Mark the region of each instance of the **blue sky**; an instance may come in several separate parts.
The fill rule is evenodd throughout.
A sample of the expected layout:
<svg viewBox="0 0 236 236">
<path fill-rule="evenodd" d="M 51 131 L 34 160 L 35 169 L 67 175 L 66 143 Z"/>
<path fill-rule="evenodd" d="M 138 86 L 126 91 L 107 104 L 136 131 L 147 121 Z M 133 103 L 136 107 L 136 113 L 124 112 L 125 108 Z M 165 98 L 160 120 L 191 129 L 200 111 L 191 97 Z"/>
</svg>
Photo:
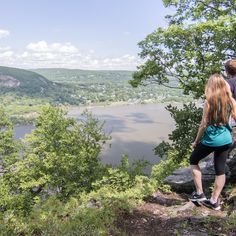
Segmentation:
<svg viewBox="0 0 236 236">
<path fill-rule="evenodd" d="M 11 66 L 26 68 L 51 67 L 58 67 L 88 69 L 122 69 L 133 70 L 141 62 L 137 55 L 139 51 L 137 43 L 159 26 L 164 27 L 166 23 L 164 16 L 171 11 L 164 8 L 161 0 L 6 0 L 0 2 L 0 65 Z"/>
</svg>

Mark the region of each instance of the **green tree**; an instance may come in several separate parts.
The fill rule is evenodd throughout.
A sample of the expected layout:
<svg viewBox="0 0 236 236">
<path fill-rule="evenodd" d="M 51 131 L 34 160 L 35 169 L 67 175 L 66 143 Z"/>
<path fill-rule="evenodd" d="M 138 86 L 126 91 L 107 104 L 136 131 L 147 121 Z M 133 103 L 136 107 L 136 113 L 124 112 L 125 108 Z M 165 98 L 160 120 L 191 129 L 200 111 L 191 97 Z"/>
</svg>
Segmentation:
<svg viewBox="0 0 236 236">
<path fill-rule="evenodd" d="M 169 136 L 170 141 L 172 141 L 171 145 L 167 142 L 164 141 L 157 146 L 154 150 L 157 155 L 161 157 L 166 157 L 166 155 L 170 149 L 174 149 L 176 154 L 175 159 L 176 162 L 180 163 L 184 157 L 188 156 L 191 151 L 190 146 L 193 141 L 193 137 L 196 137 L 196 132 L 199 126 L 199 121 L 202 115 L 202 109 L 198 107 L 193 103 L 184 104 L 182 109 L 180 109 L 175 106 L 169 105 L 165 108 L 168 110 L 175 121 L 176 122 L 175 129 Z"/>
<path fill-rule="evenodd" d="M 169 23 L 167 28 L 158 28 L 138 44 L 141 49 L 140 57 L 146 61 L 136 69 L 138 70 L 133 74 L 133 80 L 130 81 L 131 85 L 135 87 L 141 84 L 156 83 L 171 87 L 171 81 L 177 81 L 177 87 L 183 89 L 183 94 L 193 94 L 195 98 L 199 98 L 203 97 L 205 84 L 210 75 L 214 73 L 221 73 L 224 61 L 236 57 L 236 0 L 163 0 L 164 6 L 175 8 L 175 14 L 166 16 Z M 179 157 L 182 158 L 188 153 L 188 147 L 193 140 L 196 133 L 197 123 L 200 122 L 201 113 L 201 109 L 193 108 L 191 104 L 186 106 L 181 111 L 171 106 L 167 107 L 176 121 L 176 130 L 169 136 L 173 143 L 173 147 L 179 151 Z M 167 146 L 164 143 L 155 150 L 159 153 L 165 151 Z M 188 131 L 189 128 L 194 128 L 193 132 Z M 194 116 L 194 120 L 189 118 Z M 184 133 L 189 134 L 184 137 Z M 188 138 L 186 143 L 186 136 Z"/>
<path fill-rule="evenodd" d="M 205 83 L 211 74 L 222 71 L 222 62 L 230 58 L 236 57 L 235 47 L 236 49 L 236 34 L 235 30 L 236 26 L 236 0 L 206 0 L 202 1 L 194 0 L 164 0 L 165 6 L 175 6 L 176 13 L 167 17 L 169 24 L 167 28 L 160 27 L 138 44 L 141 49 L 140 57 L 146 60 L 144 64 L 140 66 L 133 76 L 132 85 L 136 86 L 147 79 L 154 82 L 165 85 L 173 78 L 177 79 L 179 83 L 179 87 L 183 89 L 185 94 L 193 93 L 197 99 L 202 96 Z"/>
<path fill-rule="evenodd" d="M 2 163 L 2 167 L 3 169 L 9 165 L 11 163 L 15 161 L 15 157 L 19 147 L 17 141 L 15 141 L 14 137 L 13 126 L 8 117 L 2 108 L 0 108 L 0 159 Z"/>
<path fill-rule="evenodd" d="M 103 168 L 98 158 L 103 144 L 108 138 L 102 130 L 103 126 L 98 120 L 94 118 L 88 113 L 84 113 L 82 119 L 79 123 L 74 119 L 66 117 L 66 113 L 58 108 L 46 107 L 43 111 L 42 115 L 36 120 L 36 129 L 28 136 L 27 141 L 28 148 L 27 155 L 35 155 L 36 159 L 36 166 L 45 177 L 47 186 L 51 191 L 55 191 L 64 197 L 70 196 L 73 194 L 91 190 L 91 183 L 101 176 Z"/>
<path fill-rule="evenodd" d="M 50 195 L 54 195 L 64 201 L 74 195 L 79 195 L 83 192 L 88 192 L 92 190 L 92 183 L 101 178 L 104 172 L 104 168 L 98 157 L 103 145 L 108 138 L 103 131 L 103 123 L 101 123 L 87 112 L 83 114 L 80 122 L 66 116 L 66 113 L 59 108 L 48 106 L 43 109 L 42 113 L 36 121 L 35 130 L 23 140 L 22 148 L 19 151 L 15 162 L 8 163 L 7 170 L 0 178 L 1 191 L 0 192 L 0 206 L 9 209 L 29 211 L 34 204 L 39 201 L 46 198 Z"/>
</svg>

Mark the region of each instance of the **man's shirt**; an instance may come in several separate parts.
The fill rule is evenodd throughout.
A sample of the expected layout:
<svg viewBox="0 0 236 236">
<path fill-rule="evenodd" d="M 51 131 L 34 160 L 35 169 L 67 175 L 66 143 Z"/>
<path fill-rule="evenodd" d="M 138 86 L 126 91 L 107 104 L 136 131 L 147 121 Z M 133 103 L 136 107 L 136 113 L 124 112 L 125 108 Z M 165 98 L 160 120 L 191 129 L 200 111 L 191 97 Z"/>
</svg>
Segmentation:
<svg viewBox="0 0 236 236">
<path fill-rule="evenodd" d="M 227 80 L 227 81 L 230 86 L 232 94 L 235 100 L 236 100 L 236 76 L 235 76 L 232 78 Z"/>
<path fill-rule="evenodd" d="M 236 101 L 236 76 L 232 77 L 232 78 L 227 80 L 227 81 L 230 86 L 231 91 L 234 98 Z M 231 116 L 230 123 L 231 127 L 235 127 L 236 126 L 236 122 Z"/>
</svg>

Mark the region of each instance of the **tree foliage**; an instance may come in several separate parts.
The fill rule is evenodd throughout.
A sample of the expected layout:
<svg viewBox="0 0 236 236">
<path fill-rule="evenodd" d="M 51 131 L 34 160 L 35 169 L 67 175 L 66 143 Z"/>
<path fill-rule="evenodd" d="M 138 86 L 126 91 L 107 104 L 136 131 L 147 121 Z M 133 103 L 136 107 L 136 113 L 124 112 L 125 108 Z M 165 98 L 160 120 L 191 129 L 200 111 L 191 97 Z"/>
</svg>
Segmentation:
<svg viewBox="0 0 236 236">
<path fill-rule="evenodd" d="M 167 19 L 170 19 L 170 22 L 179 24 L 190 20 L 193 21 L 205 21 L 210 20 L 217 19 L 222 16 L 227 16 L 234 17 L 236 11 L 235 0 L 163 0 L 164 5 L 167 7 L 174 6 L 176 9 L 176 13 L 172 15 L 166 16 Z"/>
<path fill-rule="evenodd" d="M 2 164 L 2 168 L 4 168 L 14 161 L 15 157 L 19 147 L 17 142 L 15 141 L 14 137 L 13 126 L 11 122 L 9 121 L 8 117 L 4 111 L 3 108 L 0 108 L 0 159 Z"/>
<path fill-rule="evenodd" d="M 182 108 L 179 108 L 175 106 L 169 105 L 165 108 L 168 110 L 175 121 L 176 122 L 175 129 L 169 136 L 169 140 L 171 141 L 171 145 L 167 142 L 164 141 L 161 143 L 154 149 L 155 153 L 161 157 L 166 157 L 166 155 L 171 149 L 175 150 L 175 162 L 179 163 L 190 154 L 191 150 L 190 148 L 191 144 L 194 140 L 193 140 L 196 135 L 197 129 L 199 125 L 199 121 L 202 115 L 202 108 L 198 107 L 193 103 L 188 104 L 184 104 Z"/>
<path fill-rule="evenodd" d="M 116 168 L 103 166 L 98 157 L 104 144 L 109 137 L 103 132 L 103 123 L 94 118 L 90 113 L 86 112 L 82 114 L 79 121 L 68 117 L 64 111 L 59 108 L 48 106 L 43 109 L 42 113 L 36 121 L 34 131 L 22 140 L 21 146 L 14 141 L 13 126 L 3 111 L 0 112 L 0 152 L 1 158 L 12 161 L 4 161 L 4 172 L 0 174 L 0 235 L 79 235 L 100 235 L 108 235 L 110 230 L 116 231 L 114 221 L 121 211 L 128 211 L 143 200 L 144 196 L 153 192 L 157 182 L 141 174 L 147 163 L 140 161 L 131 166 L 126 155 L 122 158 L 121 165 Z"/>
<path fill-rule="evenodd" d="M 45 199 L 50 195 L 54 195 L 63 200 L 83 192 L 88 192 L 92 190 L 92 183 L 103 175 L 104 169 L 98 157 L 105 141 L 109 138 L 103 131 L 103 124 L 86 112 L 83 115 L 79 123 L 74 119 L 66 117 L 66 113 L 60 109 L 49 106 L 44 108 L 43 112 L 38 118 L 35 125 L 35 130 L 23 140 L 21 148 L 16 152 L 14 161 L 8 162 L 4 165 L 4 173 L 0 178 L 0 206 L 4 208 L 18 210 L 23 209 L 27 212 L 36 202 Z M 1 152 L 9 157 L 12 151 L 12 140 L 7 139 L 5 143 L 0 143 L 0 145 L 4 145 L 4 150 L 11 150 L 6 153 Z M 9 121 L 4 122 L 12 127 Z"/>
<path fill-rule="evenodd" d="M 236 0 L 163 0 L 164 6 L 174 8 L 174 14 L 165 16 L 168 21 L 168 27 L 164 28 L 159 27 L 138 44 L 141 50 L 140 57 L 146 61 L 137 68 L 130 83 L 135 87 L 141 84 L 152 83 L 156 83 L 169 86 L 171 81 L 177 80 L 177 87 L 183 89 L 183 94 L 193 94 L 196 99 L 203 98 L 205 84 L 210 75 L 214 73 L 222 73 L 223 68 L 223 63 L 227 60 L 236 57 Z M 179 160 L 189 153 L 190 144 L 193 140 L 202 114 L 202 109 L 190 104 L 179 109 L 170 105 L 167 108 L 176 122 L 176 129 L 168 136 L 172 142 L 171 144 L 164 142 L 159 145 L 155 150 L 157 155 L 164 156 L 171 147 L 177 150 Z"/>
<path fill-rule="evenodd" d="M 171 6 L 176 9 L 176 13 L 167 17 L 169 24 L 167 28 L 159 28 L 149 35 L 138 44 L 141 49 L 140 57 L 146 60 L 144 64 L 138 67 L 138 70 L 134 74 L 131 83 L 134 87 L 148 79 L 158 82 L 160 84 L 166 84 L 173 78 L 178 80 L 180 88 L 182 88 L 186 94 L 193 93 L 197 99 L 201 97 L 204 91 L 203 88 L 206 81 L 212 73 L 221 72 L 222 68 L 222 64 L 225 60 L 236 57 L 235 47 L 236 49 L 236 34 L 235 30 L 236 26 L 236 0 L 230 0 L 219 1 L 207 0 L 201 1 L 193 0 L 165 0 L 164 3 L 167 7 Z"/>
</svg>

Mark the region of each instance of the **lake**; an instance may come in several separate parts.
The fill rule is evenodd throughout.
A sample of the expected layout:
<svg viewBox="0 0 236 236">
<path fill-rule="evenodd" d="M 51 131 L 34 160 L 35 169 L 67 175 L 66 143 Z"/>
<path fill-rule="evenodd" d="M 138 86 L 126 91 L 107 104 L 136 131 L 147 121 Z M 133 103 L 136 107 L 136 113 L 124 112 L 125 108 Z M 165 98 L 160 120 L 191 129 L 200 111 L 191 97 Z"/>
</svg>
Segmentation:
<svg viewBox="0 0 236 236">
<path fill-rule="evenodd" d="M 105 121 L 105 128 L 106 132 L 110 133 L 112 137 L 105 145 L 100 157 L 102 162 L 108 164 L 117 165 L 120 161 L 123 154 L 128 154 L 130 161 L 141 159 L 148 160 L 151 164 L 155 164 L 159 162 L 158 156 L 154 155 L 153 148 L 157 146 L 162 141 L 168 139 L 168 135 L 174 128 L 174 122 L 169 113 L 165 108 L 166 104 L 134 104 L 130 105 L 110 106 L 93 106 L 85 107 L 99 119 Z M 35 128 L 31 125 L 21 125 L 15 127 L 16 137 L 17 139 L 21 138 L 26 134 L 31 132 Z M 86 108 L 79 108 L 71 108 L 68 113 L 69 116 L 79 120 L 81 113 Z"/>
</svg>

